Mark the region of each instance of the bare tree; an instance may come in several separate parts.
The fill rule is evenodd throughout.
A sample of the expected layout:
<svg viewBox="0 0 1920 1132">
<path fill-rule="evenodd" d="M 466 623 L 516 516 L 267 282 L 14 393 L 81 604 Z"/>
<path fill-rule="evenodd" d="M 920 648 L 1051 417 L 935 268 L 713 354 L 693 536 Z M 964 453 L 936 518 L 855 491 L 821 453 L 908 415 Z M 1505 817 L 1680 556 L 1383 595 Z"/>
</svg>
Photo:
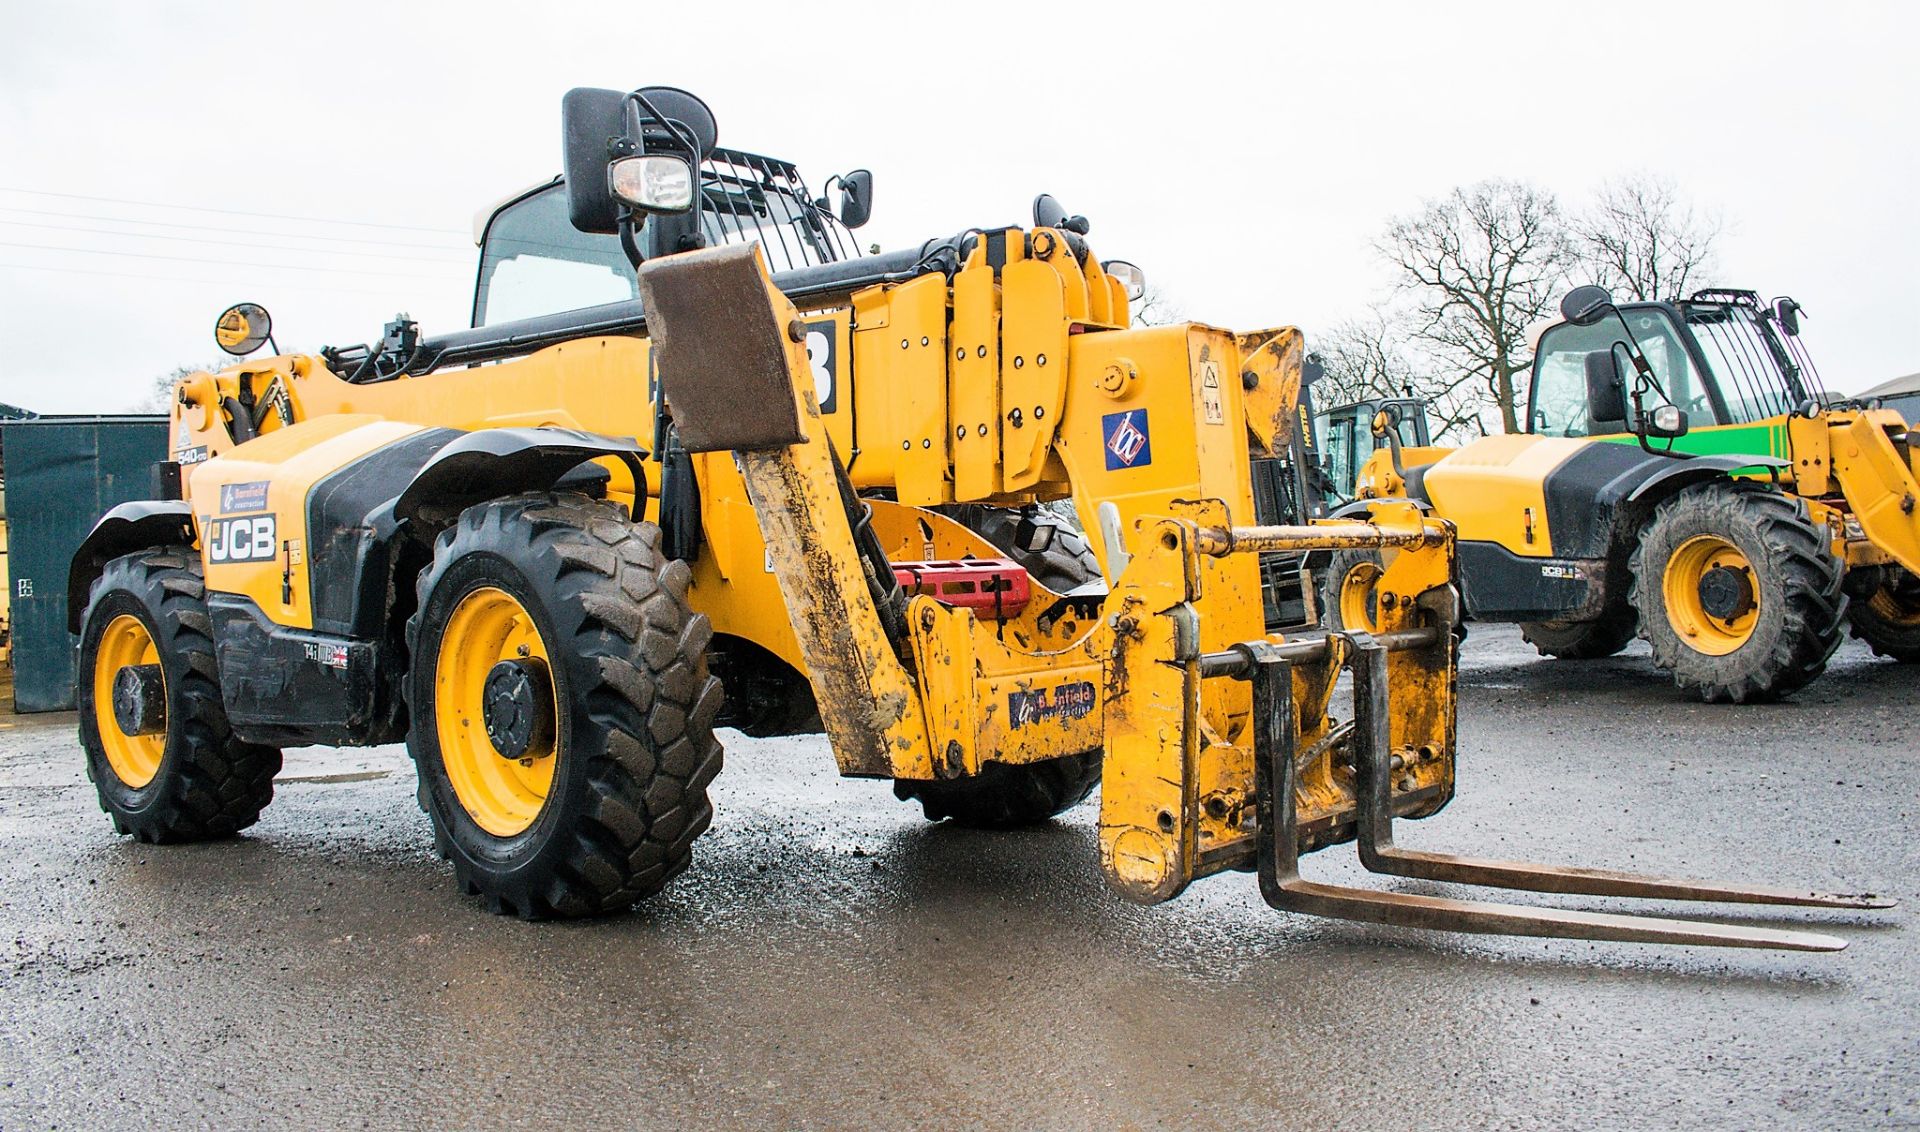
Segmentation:
<svg viewBox="0 0 1920 1132">
<path fill-rule="evenodd" d="M 1715 245 L 1724 225 L 1718 213 L 1699 209 L 1682 196 L 1672 179 L 1648 174 L 1636 174 L 1603 183 L 1593 204 L 1574 218 L 1573 225 L 1580 264 L 1593 274 L 1593 280 L 1615 292 L 1617 298 L 1650 301 L 1683 295 L 1713 267 Z"/>
<path fill-rule="evenodd" d="M 147 392 L 131 407 L 131 411 L 149 413 L 169 413 L 173 401 L 175 385 L 181 380 L 195 373 L 216 371 L 223 367 L 221 362 L 198 364 L 182 364 L 151 379 Z"/>
<path fill-rule="evenodd" d="M 1323 374 L 1314 391 L 1317 408 L 1324 409 L 1355 401 L 1416 396 L 1426 402 L 1430 429 L 1435 437 L 1458 433 L 1485 433 L 1479 422 L 1486 403 L 1471 375 L 1424 357 L 1409 340 L 1401 319 L 1385 306 L 1374 306 L 1363 316 L 1343 322 L 1310 341 L 1323 364 Z"/>
<path fill-rule="evenodd" d="M 1525 328 L 1553 310 L 1573 258 L 1572 240 L 1557 202 L 1550 192 L 1521 182 L 1494 179 L 1461 188 L 1392 223 L 1377 249 L 1398 271 L 1400 285 L 1414 303 L 1412 335 L 1442 365 L 1483 383 L 1499 412 L 1504 432 L 1520 432 L 1514 376 L 1527 368 Z"/>
<path fill-rule="evenodd" d="M 1165 292 L 1152 283 L 1147 283 L 1140 298 L 1132 302 L 1129 311 L 1131 322 L 1136 325 L 1147 326 L 1167 325 L 1185 320 L 1184 314 L 1167 296 Z"/>
</svg>

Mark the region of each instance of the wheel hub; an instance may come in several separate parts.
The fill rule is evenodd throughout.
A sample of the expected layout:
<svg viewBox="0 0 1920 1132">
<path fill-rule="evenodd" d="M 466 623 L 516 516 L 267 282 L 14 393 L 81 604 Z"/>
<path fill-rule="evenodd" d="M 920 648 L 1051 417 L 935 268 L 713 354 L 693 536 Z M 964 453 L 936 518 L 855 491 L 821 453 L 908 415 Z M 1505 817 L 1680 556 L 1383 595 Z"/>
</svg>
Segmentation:
<svg viewBox="0 0 1920 1132">
<path fill-rule="evenodd" d="M 123 734 L 131 737 L 165 733 L 166 725 L 164 679 L 159 663 L 120 666 L 113 678 L 111 700 L 114 719 Z"/>
<path fill-rule="evenodd" d="M 499 660 L 488 673 L 483 692 L 482 711 L 485 730 L 496 752 L 504 759 L 519 760 L 530 757 L 530 752 L 550 749 L 553 730 L 551 681 L 545 663 L 533 658 Z"/>
<path fill-rule="evenodd" d="M 1748 571 L 1717 564 L 1702 574 L 1698 586 L 1699 597 L 1702 608 L 1709 616 L 1721 621 L 1731 622 L 1755 607 L 1755 596 L 1752 581 Z"/>
</svg>

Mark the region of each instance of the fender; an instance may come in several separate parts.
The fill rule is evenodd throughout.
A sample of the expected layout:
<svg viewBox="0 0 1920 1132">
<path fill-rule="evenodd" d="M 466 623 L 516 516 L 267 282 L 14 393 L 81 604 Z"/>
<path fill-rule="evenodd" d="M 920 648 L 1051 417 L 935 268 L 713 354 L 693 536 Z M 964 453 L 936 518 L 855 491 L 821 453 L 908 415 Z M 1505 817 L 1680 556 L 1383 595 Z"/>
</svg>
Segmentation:
<svg viewBox="0 0 1920 1132">
<path fill-rule="evenodd" d="M 637 499 L 645 499 L 647 483 L 643 461 L 651 454 L 634 441 L 558 427 L 489 428 L 467 433 L 448 443 L 423 465 L 393 503 L 393 515 L 402 522 L 450 518 L 469 506 L 513 492 L 550 488 L 583 462 L 599 457 L 618 457 L 634 477 Z"/>
<path fill-rule="evenodd" d="M 1653 502 L 1694 484 L 1722 478 L 1737 470 L 1758 467 L 1775 470 L 1791 468 L 1789 461 L 1770 456 L 1721 454 L 1700 456 L 1674 462 L 1639 483 L 1626 497 L 1627 502 L 1637 502 L 1646 499 Z"/>
<path fill-rule="evenodd" d="M 115 506 L 98 521 L 76 551 L 70 563 L 67 586 L 68 630 L 78 635 L 93 583 L 112 559 L 141 550 L 173 545 L 192 546 L 197 541 L 190 503 L 176 500 L 129 501 Z"/>
</svg>

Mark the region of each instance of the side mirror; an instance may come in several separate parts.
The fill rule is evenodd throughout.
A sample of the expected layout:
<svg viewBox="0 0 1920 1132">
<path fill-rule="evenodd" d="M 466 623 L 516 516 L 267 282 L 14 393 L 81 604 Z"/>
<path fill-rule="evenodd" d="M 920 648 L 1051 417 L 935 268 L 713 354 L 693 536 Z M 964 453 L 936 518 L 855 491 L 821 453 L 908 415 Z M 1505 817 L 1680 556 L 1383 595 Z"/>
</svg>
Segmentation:
<svg viewBox="0 0 1920 1132">
<path fill-rule="evenodd" d="M 1789 297 L 1775 299 L 1774 306 L 1774 313 L 1784 333 L 1791 337 L 1797 337 L 1800 332 L 1800 315 L 1803 310 L 1797 301 Z"/>
<path fill-rule="evenodd" d="M 1085 236 L 1090 229 L 1090 223 L 1084 216 L 1070 215 L 1055 197 L 1044 193 L 1036 197 L 1033 203 L 1033 227 L 1038 228 L 1053 228 Z"/>
<path fill-rule="evenodd" d="M 1648 436 L 1665 439 L 1676 439 L 1686 435 L 1690 423 L 1688 414 L 1674 405 L 1661 405 L 1654 408 L 1647 416 L 1645 423 L 1645 430 Z"/>
<path fill-rule="evenodd" d="M 1561 301 L 1560 310 L 1563 320 L 1579 326 L 1593 326 L 1613 308 L 1613 302 L 1607 289 L 1594 285 L 1583 285 L 1572 289 Z"/>
<path fill-rule="evenodd" d="M 573 88 L 562 97 L 563 166 L 567 191 L 569 218 L 574 228 L 585 233 L 613 234 L 618 231 L 619 205 L 609 186 L 608 162 L 633 150 L 626 137 L 625 94 L 619 91 L 595 88 Z"/>
<path fill-rule="evenodd" d="M 873 193 L 872 173 L 864 168 L 836 177 L 841 193 L 839 216 L 843 224 L 850 229 L 858 228 L 866 224 L 871 216 Z"/>
<path fill-rule="evenodd" d="M 1625 424 L 1627 413 L 1624 385 L 1615 353 L 1611 348 L 1589 352 L 1585 358 L 1587 409 L 1590 432 L 1600 434 L 1602 422 Z"/>
<path fill-rule="evenodd" d="M 256 303 L 244 302 L 228 308 L 216 320 L 215 335 L 217 344 L 222 351 L 237 357 L 245 357 L 271 341 L 271 317 L 264 307 Z"/>
</svg>

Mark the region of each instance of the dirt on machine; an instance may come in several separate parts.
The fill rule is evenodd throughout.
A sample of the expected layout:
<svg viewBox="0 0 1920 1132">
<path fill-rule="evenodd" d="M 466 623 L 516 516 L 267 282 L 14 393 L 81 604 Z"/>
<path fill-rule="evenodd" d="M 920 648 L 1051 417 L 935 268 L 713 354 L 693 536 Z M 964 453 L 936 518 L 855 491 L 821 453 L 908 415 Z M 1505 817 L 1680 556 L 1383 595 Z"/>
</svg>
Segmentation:
<svg viewBox="0 0 1920 1132">
<path fill-rule="evenodd" d="M 713 113 L 687 91 L 572 90 L 562 103 L 566 175 L 511 198 L 485 219 L 472 327 L 429 336 L 403 318 L 370 344 L 249 358 L 177 386 L 167 497 L 116 507 L 74 557 L 72 623 L 81 640 L 80 729 L 89 772 L 115 828 L 149 842 L 205 841 L 249 828 L 269 805 L 284 746 L 405 742 L 417 766 L 420 804 L 460 887 L 492 910 L 534 919 L 612 913 L 659 891 L 683 871 L 708 824 L 724 726 L 758 736 L 823 730 L 840 774 L 889 780 L 930 819 L 999 828 L 1045 821 L 1099 790 L 1099 867 L 1120 897 L 1157 904 L 1212 873 L 1253 872 L 1268 903 L 1288 911 L 1445 930 L 1810 950 L 1844 945 L 1816 932 L 1544 908 L 1320 884 L 1299 876 L 1300 856 L 1350 841 L 1378 874 L 1537 891 L 1826 907 L 1885 907 L 1876 896 L 1740 887 L 1405 851 L 1394 846 L 1394 823 L 1439 814 L 1455 792 L 1457 597 L 1454 526 L 1401 499 L 1327 522 L 1259 522 L 1256 461 L 1298 461 L 1302 339 L 1297 330 L 1135 325 L 1139 269 L 1094 254 L 1087 221 L 1042 195 L 1029 225 L 977 226 L 894 251 L 860 255 L 851 233 L 871 212 L 872 175 L 849 172 L 816 197 L 791 163 L 721 147 Z M 1384 555 L 1367 628 L 1272 627 L 1274 560 L 1349 549 Z M 244 357 L 266 341 L 265 312 L 240 306 L 221 317 L 220 341 Z"/>
<path fill-rule="evenodd" d="M 1537 339 L 1526 434 L 1487 437 L 1455 449 L 1411 443 L 1406 426 L 1421 416 L 1418 401 L 1397 402 L 1372 423 L 1379 444 L 1350 481 L 1359 500 L 1410 498 L 1456 526 L 1466 608 L 1471 619 L 1520 622 L 1526 638 L 1545 655 L 1583 660 L 1614 655 L 1637 636 L 1649 641 L 1654 663 L 1706 701 L 1767 701 L 1814 681 L 1849 630 L 1878 654 L 1909 665 L 1920 660 L 1920 437 L 1898 411 L 1835 396 L 1826 391 L 1801 336 L 1802 307 L 1790 297 L 1764 302 L 1752 291 L 1711 289 L 1674 301 L 1615 304 L 1602 288 L 1576 287 Z M 1342 623 L 1364 625 L 1372 607 L 1377 558 L 1349 558 L 1330 576 L 1328 604 Z"/>
</svg>

